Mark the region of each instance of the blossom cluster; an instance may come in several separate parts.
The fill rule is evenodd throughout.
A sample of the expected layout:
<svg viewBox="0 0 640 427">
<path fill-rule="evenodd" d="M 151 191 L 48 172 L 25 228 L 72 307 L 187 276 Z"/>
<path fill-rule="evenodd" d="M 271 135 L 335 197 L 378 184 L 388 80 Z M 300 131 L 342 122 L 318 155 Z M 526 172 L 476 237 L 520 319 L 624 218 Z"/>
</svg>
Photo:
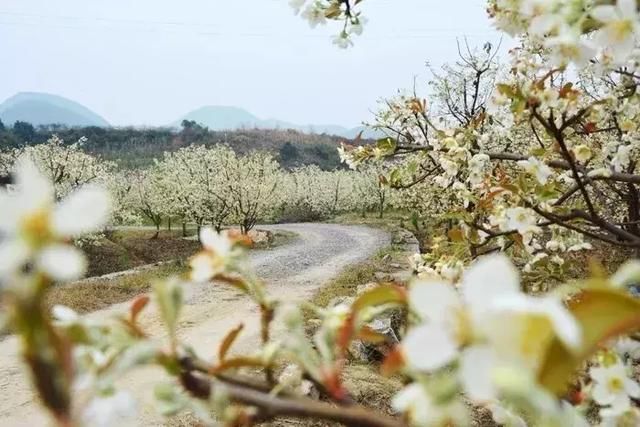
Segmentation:
<svg viewBox="0 0 640 427">
<path fill-rule="evenodd" d="M 289 3 L 296 14 L 300 14 L 309 24 L 311 28 L 325 24 L 330 20 L 343 22 L 342 30 L 333 38 L 333 43 L 340 48 L 345 49 L 353 45 L 352 37 L 361 35 L 367 20 L 360 12 L 356 12 L 355 8 L 359 1 L 347 0 L 290 0 Z"/>
</svg>

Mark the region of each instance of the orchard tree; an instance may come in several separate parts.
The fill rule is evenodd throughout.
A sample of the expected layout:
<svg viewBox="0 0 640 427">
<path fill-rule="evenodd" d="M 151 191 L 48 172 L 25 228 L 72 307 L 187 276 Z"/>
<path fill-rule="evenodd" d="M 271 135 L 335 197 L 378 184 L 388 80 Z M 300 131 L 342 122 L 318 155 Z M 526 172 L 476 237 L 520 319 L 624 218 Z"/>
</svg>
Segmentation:
<svg viewBox="0 0 640 427">
<path fill-rule="evenodd" d="M 374 162 L 358 169 L 358 172 L 352 178 L 354 182 L 357 203 L 361 204 L 360 208 L 363 216 L 367 210 L 376 209 L 379 218 L 383 218 L 384 212 L 390 196 L 390 189 L 387 180 L 385 176 L 387 169 L 384 164 L 378 162 Z"/>
<path fill-rule="evenodd" d="M 107 189 L 112 201 L 111 211 L 112 210 L 111 220 L 113 225 L 127 225 L 138 224 L 142 222 L 141 211 L 138 207 L 139 196 L 136 192 L 136 188 L 137 172 L 128 170 L 118 170 L 109 174 L 105 182 L 105 188 Z"/>
<path fill-rule="evenodd" d="M 15 149 L 12 154 L 12 158 L 27 157 L 46 175 L 56 190 L 56 197 L 60 198 L 70 193 L 79 187 L 90 183 L 99 184 L 105 184 L 116 165 L 112 162 L 105 161 L 93 155 L 87 153 L 82 149 L 86 139 L 82 138 L 77 142 L 70 144 L 65 144 L 63 140 L 54 135 L 46 143 Z"/>
<path fill-rule="evenodd" d="M 163 218 L 167 215 L 169 208 L 166 198 L 166 188 L 164 184 L 161 168 L 153 167 L 148 169 L 138 170 L 131 173 L 130 177 L 132 181 L 132 190 L 133 203 L 140 215 L 152 222 L 156 229 L 154 239 L 158 237 Z"/>
<path fill-rule="evenodd" d="M 342 171 L 324 171 L 315 165 L 303 166 L 285 175 L 290 186 L 281 190 L 285 195 L 285 203 L 291 206 L 309 210 L 312 218 L 328 218 L 341 211 L 350 210 L 353 196 L 349 191 L 352 187 L 351 175 Z"/>
<path fill-rule="evenodd" d="M 235 155 L 229 147 L 223 146 L 217 146 L 213 148 L 207 148 L 203 146 L 190 146 L 171 153 L 165 153 L 164 160 L 159 164 L 167 186 L 167 196 L 170 201 L 174 211 L 177 215 L 196 223 L 199 229 L 205 223 L 211 223 L 216 230 L 220 231 L 234 210 L 234 201 L 230 196 L 227 175 L 221 169 L 227 165 L 232 164 Z"/>
<path fill-rule="evenodd" d="M 218 173 L 222 173 L 226 188 L 233 206 L 233 218 L 240 226 L 241 232 L 246 234 L 255 226 L 258 221 L 270 219 L 275 213 L 275 206 L 279 205 L 279 200 L 283 197 L 280 187 L 282 183 L 282 172 L 277 162 L 268 154 L 258 152 L 241 157 L 235 156 L 227 156 L 220 161 Z"/>
</svg>

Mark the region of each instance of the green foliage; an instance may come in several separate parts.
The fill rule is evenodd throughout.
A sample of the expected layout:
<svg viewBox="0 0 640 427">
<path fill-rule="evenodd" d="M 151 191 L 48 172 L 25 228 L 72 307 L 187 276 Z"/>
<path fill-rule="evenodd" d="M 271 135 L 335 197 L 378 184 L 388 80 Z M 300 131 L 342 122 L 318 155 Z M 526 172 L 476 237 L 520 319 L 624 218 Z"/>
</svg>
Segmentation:
<svg viewBox="0 0 640 427">
<path fill-rule="evenodd" d="M 640 302 L 622 292 L 606 287 L 608 283 L 604 282 L 601 287 L 588 289 L 579 294 L 569 305 L 570 312 L 578 320 L 583 332 L 583 343 L 581 352 L 573 355 L 556 337 L 546 353 L 546 359 L 539 373 L 540 383 L 550 391 L 559 395 L 564 394 L 576 372 L 595 352 L 613 338 L 635 331 L 640 327 Z"/>
<path fill-rule="evenodd" d="M 28 143 L 34 141 L 36 136 L 36 132 L 34 126 L 29 123 L 21 121 L 16 121 L 13 127 L 13 133 L 21 143 Z"/>
<path fill-rule="evenodd" d="M 314 163 L 324 170 L 331 170 L 342 167 L 336 149 L 345 139 L 337 136 L 309 134 L 293 130 L 247 129 L 227 131 L 210 130 L 193 121 L 183 120 L 180 131 L 170 128 L 108 128 L 95 126 L 72 128 L 56 125 L 42 126 L 35 128 L 27 123 L 19 122 L 18 128 L 4 133 L 0 130 L 0 146 L 12 147 L 21 144 L 38 144 L 46 142 L 54 133 L 69 144 L 83 137 L 87 139 L 83 147 L 88 153 L 98 155 L 107 160 L 117 160 L 121 168 L 136 168 L 149 166 L 166 151 L 171 152 L 190 145 L 204 145 L 208 147 L 227 144 L 238 154 L 245 154 L 255 151 L 264 151 L 278 157 L 283 167 L 287 169 Z"/>
</svg>

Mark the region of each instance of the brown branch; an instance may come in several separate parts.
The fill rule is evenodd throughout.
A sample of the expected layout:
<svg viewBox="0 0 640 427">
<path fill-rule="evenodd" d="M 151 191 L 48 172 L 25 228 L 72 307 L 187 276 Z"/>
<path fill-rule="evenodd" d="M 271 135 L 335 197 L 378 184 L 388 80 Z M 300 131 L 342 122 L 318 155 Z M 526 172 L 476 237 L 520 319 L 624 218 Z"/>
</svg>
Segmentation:
<svg viewBox="0 0 640 427">
<path fill-rule="evenodd" d="M 272 419 L 278 417 L 289 417 L 322 420 L 338 422 L 347 426 L 358 427 L 406 427 L 405 423 L 398 419 L 384 415 L 363 407 L 353 406 L 337 406 L 303 397 L 295 397 L 289 394 L 285 394 L 280 396 L 274 395 L 260 386 L 242 381 L 235 380 L 229 377 L 221 376 L 216 377 L 217 381 L 212 381 L 203 371 L 210 372 L 206 365 L 202 362 L 187 358 L 183 358 L 180 362 L 183 369 L 180 375 L 181 385 L 196 398 L 208 400 L 215 387 L 219 388 L 233 403 L 256 407 L 260 410 L 260 419 Z"/>
</svg>

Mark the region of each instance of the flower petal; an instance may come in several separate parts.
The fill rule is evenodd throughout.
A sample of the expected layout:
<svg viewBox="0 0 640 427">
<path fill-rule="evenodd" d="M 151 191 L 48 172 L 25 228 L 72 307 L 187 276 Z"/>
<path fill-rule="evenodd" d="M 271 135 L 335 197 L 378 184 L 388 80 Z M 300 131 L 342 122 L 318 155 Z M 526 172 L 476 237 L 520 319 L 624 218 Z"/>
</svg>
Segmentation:
<svg viewBox="0 0 640 427">
<path fill-rule="evenodd" d="M 494 300 L 491 307 L 497 311 L 513 312 L 517 314 L 526 315 L 541 316 L 547 319 L 550 323 L 556 336 L 571 350 L 579 350 L 582 340 L 582 332 L 578 323 L 568 310 L 563 306 L 561 302 L 551 297 L 539 298 L 530 296 L 523 294 L 516 294 L 499 297 Z"/>
<path fill-rule="evenodd" d="M 72 323 L 76 322 L 79 318 L 79 314 L 69 307 L 62 305 L 54 305 L 51 311 L 52 315 L 57 321 L 65 323 Z"/>
<path fill-rule="evenodd" d="M 0 206 L 2 207 L 0 210 L 0 234 L 15 234 L 18 228 L 18 225 L 22 217 L 22 214 L 19 203 L 17 203 L 17 198 L 7 192 L 0 189 Z"/>
<path fill-rule="evenodd" d="M 219 271 L 215 270 L 212 263 L 211 258 L 208 254 L 204 253 L 199 253 L 193 257 L 190 261 L 190 265 L 191 269 L 190 276 L 191 280 L 198 282 L 206 282 L 212 279 Z"/>
<path fill-rule="evenodd" d="M 411 330 L 403 340 L 402 345 L 405 357 L 409 365 L 419 370 L 429 371 L 438 369 L 448 364 L 457 356 L 458 350 L 457 345 L 452 336 L 441 325 L 433 324 L 424 324 Z"/>
<path fill-rule="evenodd" d="M 44 208 L 54 200 L 54 189 L 50 181 L 40 172 L 32 161 L 27 156 L 23 156 L 18 160 L 15 172 L 15 182 L 19 192 L 19 196 L 17 202 L 23 212 L 33 212 Z"/>
<path fill-rule="evenodd" d="M 628 378 L 625 379 L 625 385 L 624 383 L 626 393 L 630 396 L 634 398 L 636 398 L 640 397 L 640 386 L 635 380 Z"/>
<path fill-rule="evenodd" d="M 636 0 L 617 0 L 617 6 L 623 18 L 629 19 L 633 19 L 633 20 L 637 19 L 637 5 Z"/>
<path fill-rule="evenodd" d="M 465 302 L 471 307 L 480 308 L 485 308 L 491 305 L 493 299 L 498 296 L 504 295 L 517 294 L 520 292 L 519 278 L 519 273 L 508 258 L 503 255 L 490 255 L 481 258 L 477 261 L 464 273 L 461 288 Z"/>
<path fill-rule="evenodd" d="M 593 8 L 590 14 L 593 18 L 601 22 L 606 23 L 614 21 L 619 18 L 615 6 L 609 5 L 601 5 Z"/>
<path fill-rule="evenodd" d="M 55 244 L 47 247 L 42 250 L 37 259 L 37 266 L 52 279 L 56 281 L 63 282 L 75 280 L 81 277 L 86 272 L 87 263 L 85 258 L 81 251 L 72 246 L 59 244 Z"/>
<path fill-rule="evenodd" d="M 200 241 L 204 247 L 212 251 L 220 256 L 224 256 L 229 253 L 232 247 L 232 244 L 229 238 L 224 234 L 220 234 L 216 232 L 216 231 L 209 227 L 206 227 L 201 230 L 200 235 Z"/>
<path fill-rule="evenodd" d="M 87 232 L 94 231 L 105 224 L 109 217 L 111 207 L 108 193 L 100 187 L 92 185 L 87 185 L 73 193 L 57 206 L 54 212 L 52 221 L 54 231 L 60 236 L 77 236 Z"/>
<path fill-rule="evenodd" d="M 465 392 L 474 402 L 487 402 L 496 399 L 496 389 L 494 385 L 493 376 L 496 359 L 493 350 L 488 346 L 474 346 L 464 351 L 461 358 L 461 378 Z"/>
<path fill-rule="evenodd" d="M 416 280 L 411 284 L 410 293 L 410 300 L 413 310 L 420 316 L 422 320 L 433 322 L 444 322 L 461 304 L 459 295 L 453 286 L 444 282 L 427 280 Z"/>
<path fill-rule="evenodd" d="M 0 244 L 0 277 L 7 276 L 19 269 L 26 263 L 31 253 L 29 246 L 24 241 L 17 239 L 12 240 L 8 240 Z"/>
</svg>

